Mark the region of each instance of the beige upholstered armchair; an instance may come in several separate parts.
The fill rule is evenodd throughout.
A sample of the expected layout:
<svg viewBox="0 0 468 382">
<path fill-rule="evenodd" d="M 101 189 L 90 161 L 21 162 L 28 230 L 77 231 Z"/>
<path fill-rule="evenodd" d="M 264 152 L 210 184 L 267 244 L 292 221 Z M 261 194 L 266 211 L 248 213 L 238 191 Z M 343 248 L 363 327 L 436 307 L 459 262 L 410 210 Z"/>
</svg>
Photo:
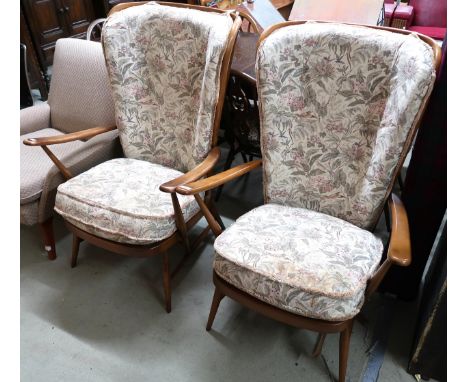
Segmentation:
<svg viewBox="0 0 468 382">
<path fill-rule="evenodd" d="M 242 216 L 224 232 L 205 208 L 207 217 L 218 236 L 215 242 L 214 273 L 215 292 L 207 325 L 210 329 L 222 297 L 228 296 L 249 308 L 287 324 L 319 332 L 315 355 L 320 353 L 326 333 L 340 333 L 339 381 L 344 382 L 353 320 L 367 298 L 377 287 L 391 265 L 407 266 L 411 260 L 408 224 L 404 207 L 396 196 L 391 196 L 392 187 L 415 133 L 431 92 L 440 58 L 440 48 L 430 39 L 416 34 L 398 33 L 383 28 L 321 23 L 289 22 L 273 26 L 261 35 L 257 55 L 257 84 L 260 106 L 261 143 L 263 162 L 264 204 Z M 198 181 L 179 186 L 176 191 L 185 196 L 208 191 L 263 164 L 259 159 Z M 388 250 L 372 232 L 388 199 L 392 216 L 392 229 Z"/>
<path fill-rule="evenodd" d="M 171 311 L 170 267 L 167 249 L 180 242 L 188 255 L 209 231 L 208 226 L 195 242 L 189 242 L 188 230 L 203 216 L 193 196 L 177 197 L 175 186 L 204 177 L 219 159 L 219 149 L 215 148 L 220 118 L 233 50 L 241 19 L 234 14 L 208 8 L 168 3 L 164 5 L 153 3 L 122 3 L 113 8 L 102 30 L 102 41 L 115 105 L 117 126 L 125 157 L 105 162 L 58 186 L 55 209 L 66 221 L 66 225 L 73 234 L 72 267 L 76 265 L 80 241 L 84 240 L 121 255 L 146 257 L 160 254 L 163 262 L 163 281 L 166 310 Z"/>
<path fill-rule="evenodd" d="M 117 131 L 107 132 L 115 126 L 114 109 L 102 48 L 99 43 L 70 38 L 58 40 L 55 50 L 52 79 L 48 101 L 22 110 L 20 116 L 20 141 L 21 183 L 20 218 L 21 224 L 30 225 L 39 224 L 44 245 L 50 260 L 56 259 L 52 219 L 56 190 L 57 186 L 65 180 L 86 170 L 99 163 L 116 156 L 119 152 Z M 106 133 L 93 138 L 98 132 Z"/>
</svg>

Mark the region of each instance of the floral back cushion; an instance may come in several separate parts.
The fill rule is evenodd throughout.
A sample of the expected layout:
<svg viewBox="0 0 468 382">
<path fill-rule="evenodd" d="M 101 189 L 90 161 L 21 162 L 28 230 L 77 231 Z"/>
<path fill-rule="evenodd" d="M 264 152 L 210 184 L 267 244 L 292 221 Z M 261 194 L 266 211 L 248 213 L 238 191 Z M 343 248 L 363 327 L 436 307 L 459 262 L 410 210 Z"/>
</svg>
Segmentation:
<svg viewBox="0 0 468 382">
<path fill-rule="evenodd" d="M 218 14 L 183 8 L 164 6 L 153 2 L 128 8 L 109 16 L 103 28 L 102 39 L 115 105 L 117 126 L 125 156 L 129 158 L 145 160 L 185 172 L 191 169 L 204 159 L 211 148 L 215 110 L 218 99 L 220 84 L 220 70 L 229 35 L 233 22 L 229 14 Z"/>
<path fill-rule="evenodd" d="M 370 228 L 377 219 L 410 132 L 425 98 L 431 91 L 435 77 L 434 61 L 432 48 L 415 36 L 410 36 L 362 27 L 323 23 L 308 23 L 282 28 L 272 33 L 260 46 L 257 56 L 257 83 L 260 103 L 261 139 L 263 157 L 265 202 L 307 208 L 340 218 L 362 228 Z"/>
</svg>

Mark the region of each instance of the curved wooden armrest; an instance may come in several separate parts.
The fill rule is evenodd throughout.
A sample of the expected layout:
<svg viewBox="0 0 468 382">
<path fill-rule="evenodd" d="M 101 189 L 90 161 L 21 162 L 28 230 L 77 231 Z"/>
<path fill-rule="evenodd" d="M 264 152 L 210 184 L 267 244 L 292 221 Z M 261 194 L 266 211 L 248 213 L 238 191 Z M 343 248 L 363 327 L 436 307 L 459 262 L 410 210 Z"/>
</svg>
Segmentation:
<svg viewBox="0 0 468 382">
<path fill-rule="evenodd" d="M 400 199 L 394 194 L 392 194 L 388 202 L 392 220 L 392 227 L 389 245 L 387 252 L 387 257 L 377 270 L 369 281 L 366 291 L 366 298 L 372 294 L 377 289 L 387 272 L 393 264 L 401 266 L 408 266 L 411 262 L 411 246 L 408 220 L 406 211 L 404 206 Z"/>
<path fill-rule="evenodd" d="M 199 179 L 208 173 L 214 166 L 217 162 L 220 156 L 220 150 L 218 147 L 214 147 L 208 154 L 204 161 L 194 168 L 188 172 L 184 174 L 179 177 L 160 185 L 160 191 L 168 193 L 172 193 L 176 192 L 176 188 L 184 183 L 188 183 L 193 182 Z"/>
<path fill-rule="evenodd" d="M 390 241 L 388 250 L 387 257 L 391 262 L 400 266 L 409 266 L 411 262 L 411 247 L 409 227 L 408 219 L 405 207 L 399 198 L 394 194 L 392 194 L 388 202 L 392 221 Z"/>
<path fill-rule="evenodd" d="M 111 131 L 116 129 L 116 125 L 111 127 L 96 127 L 72 133 L 48 137 L 42 137 L 25 139 L 23 142 L 25 145 L 32 146 L 42 146 L 60 144 L 73 141 L 79 140 L 83 140 L 91 138 L 97 135 Z"/>
<path fill-rule="evenodd" d="M 252 170 L 262 165 L 262 160 L 256 160 L 254 161 L 248 162 L 234 167 L 230 169 L 207 178 L 196 181 L 196 182 L 184 184 L 177 187 L 176 192 L 184 195 L 192 195 L 200 193 L 208 190 L 213 189 L 221 185 L 239 177 Z"/>
</svg>

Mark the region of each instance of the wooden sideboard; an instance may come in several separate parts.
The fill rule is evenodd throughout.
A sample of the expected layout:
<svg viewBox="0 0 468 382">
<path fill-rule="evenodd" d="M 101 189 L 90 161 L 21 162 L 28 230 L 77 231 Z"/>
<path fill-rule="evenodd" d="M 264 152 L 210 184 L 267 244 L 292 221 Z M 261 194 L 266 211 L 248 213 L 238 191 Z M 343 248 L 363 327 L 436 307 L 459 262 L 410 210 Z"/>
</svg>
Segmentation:
<svg viewBox="0 0 468 382">
<path fill-rule="evenodd" d="M 56 40 L 60 38 L 69 37 L 85 38 L 88 25 L 96 18 L 96 14 L 92 0 L 21 0 L 21 8 L 29 28 L 35 49 L 43 70 L 52 64 Z"/>
</svg>

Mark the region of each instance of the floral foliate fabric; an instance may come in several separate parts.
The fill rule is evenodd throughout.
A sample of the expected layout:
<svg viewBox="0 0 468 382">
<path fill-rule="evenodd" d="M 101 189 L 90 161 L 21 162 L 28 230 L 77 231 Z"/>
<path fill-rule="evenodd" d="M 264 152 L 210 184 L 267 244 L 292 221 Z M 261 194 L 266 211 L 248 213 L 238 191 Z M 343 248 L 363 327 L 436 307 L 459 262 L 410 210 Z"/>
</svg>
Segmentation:
<svg viewBox="0 0 468 382">
<path fill-rule="evenodd" d="M 354 317 L 362 307 L 367 282 L 379 264 L 383 250 L 382 242 L 371 233 L 340 219 L 310 210 L 279 205 L 270 203 L 257 208 L 242 216 L 216 239 L 214 246 L 215 250 L 214 269 L 218 275 L 229 283 L 251 295 L 269 304 L 302 316 L 324 320 L 341 321 Z"/>
<path fill-rule="evenodd" d="M 260 105 L 261 143 L 263 158 L 265 203 L 269 202 L 307 208 L 341 218 L 362 228 L 370 228 L 376 221 L 390 189 L 400 160 L 407 147 L 423 104 L 432 89 L 435 77 L 434 55 L 431 47 L 414 35 L 407 35 L 357 26 L 310 22 L 305 24 L 279 28 L 262 42 L 257 53 L 257 82 Z"/>
<path fill-rule="evenodd" d="M 116 111 L 116 121 L 125 157 L 149 161 L 186 172 L 200 163 L 211 149 L 215 111 L 220 89 L 220 70 L 229 35 L 233 22 L 229 15 L 161 5 L 152 2 L 139 6 L 129 7 L 110 16 L 103 27 L 102 40 Z"/>
<path fill-rule="evenodd" d="M 58 187 L 55 204 L 55 211 L 61 215 L 72 224 L 87 232 L 103 238 L 123 243 L 142 245 L 157 242 L 170 236 L 176 231 L 175 214 L 170 194 L 159 191 L 159 185 L 183 175 L 179 171 L 145 161 L 125 158 L 120 158 L 105 162 L 69 180 Z M 186 221 L 196 214 L 199 209 L 198 205 L 193 196 L 178 196 L 181 209 Z"/>
</svg>

